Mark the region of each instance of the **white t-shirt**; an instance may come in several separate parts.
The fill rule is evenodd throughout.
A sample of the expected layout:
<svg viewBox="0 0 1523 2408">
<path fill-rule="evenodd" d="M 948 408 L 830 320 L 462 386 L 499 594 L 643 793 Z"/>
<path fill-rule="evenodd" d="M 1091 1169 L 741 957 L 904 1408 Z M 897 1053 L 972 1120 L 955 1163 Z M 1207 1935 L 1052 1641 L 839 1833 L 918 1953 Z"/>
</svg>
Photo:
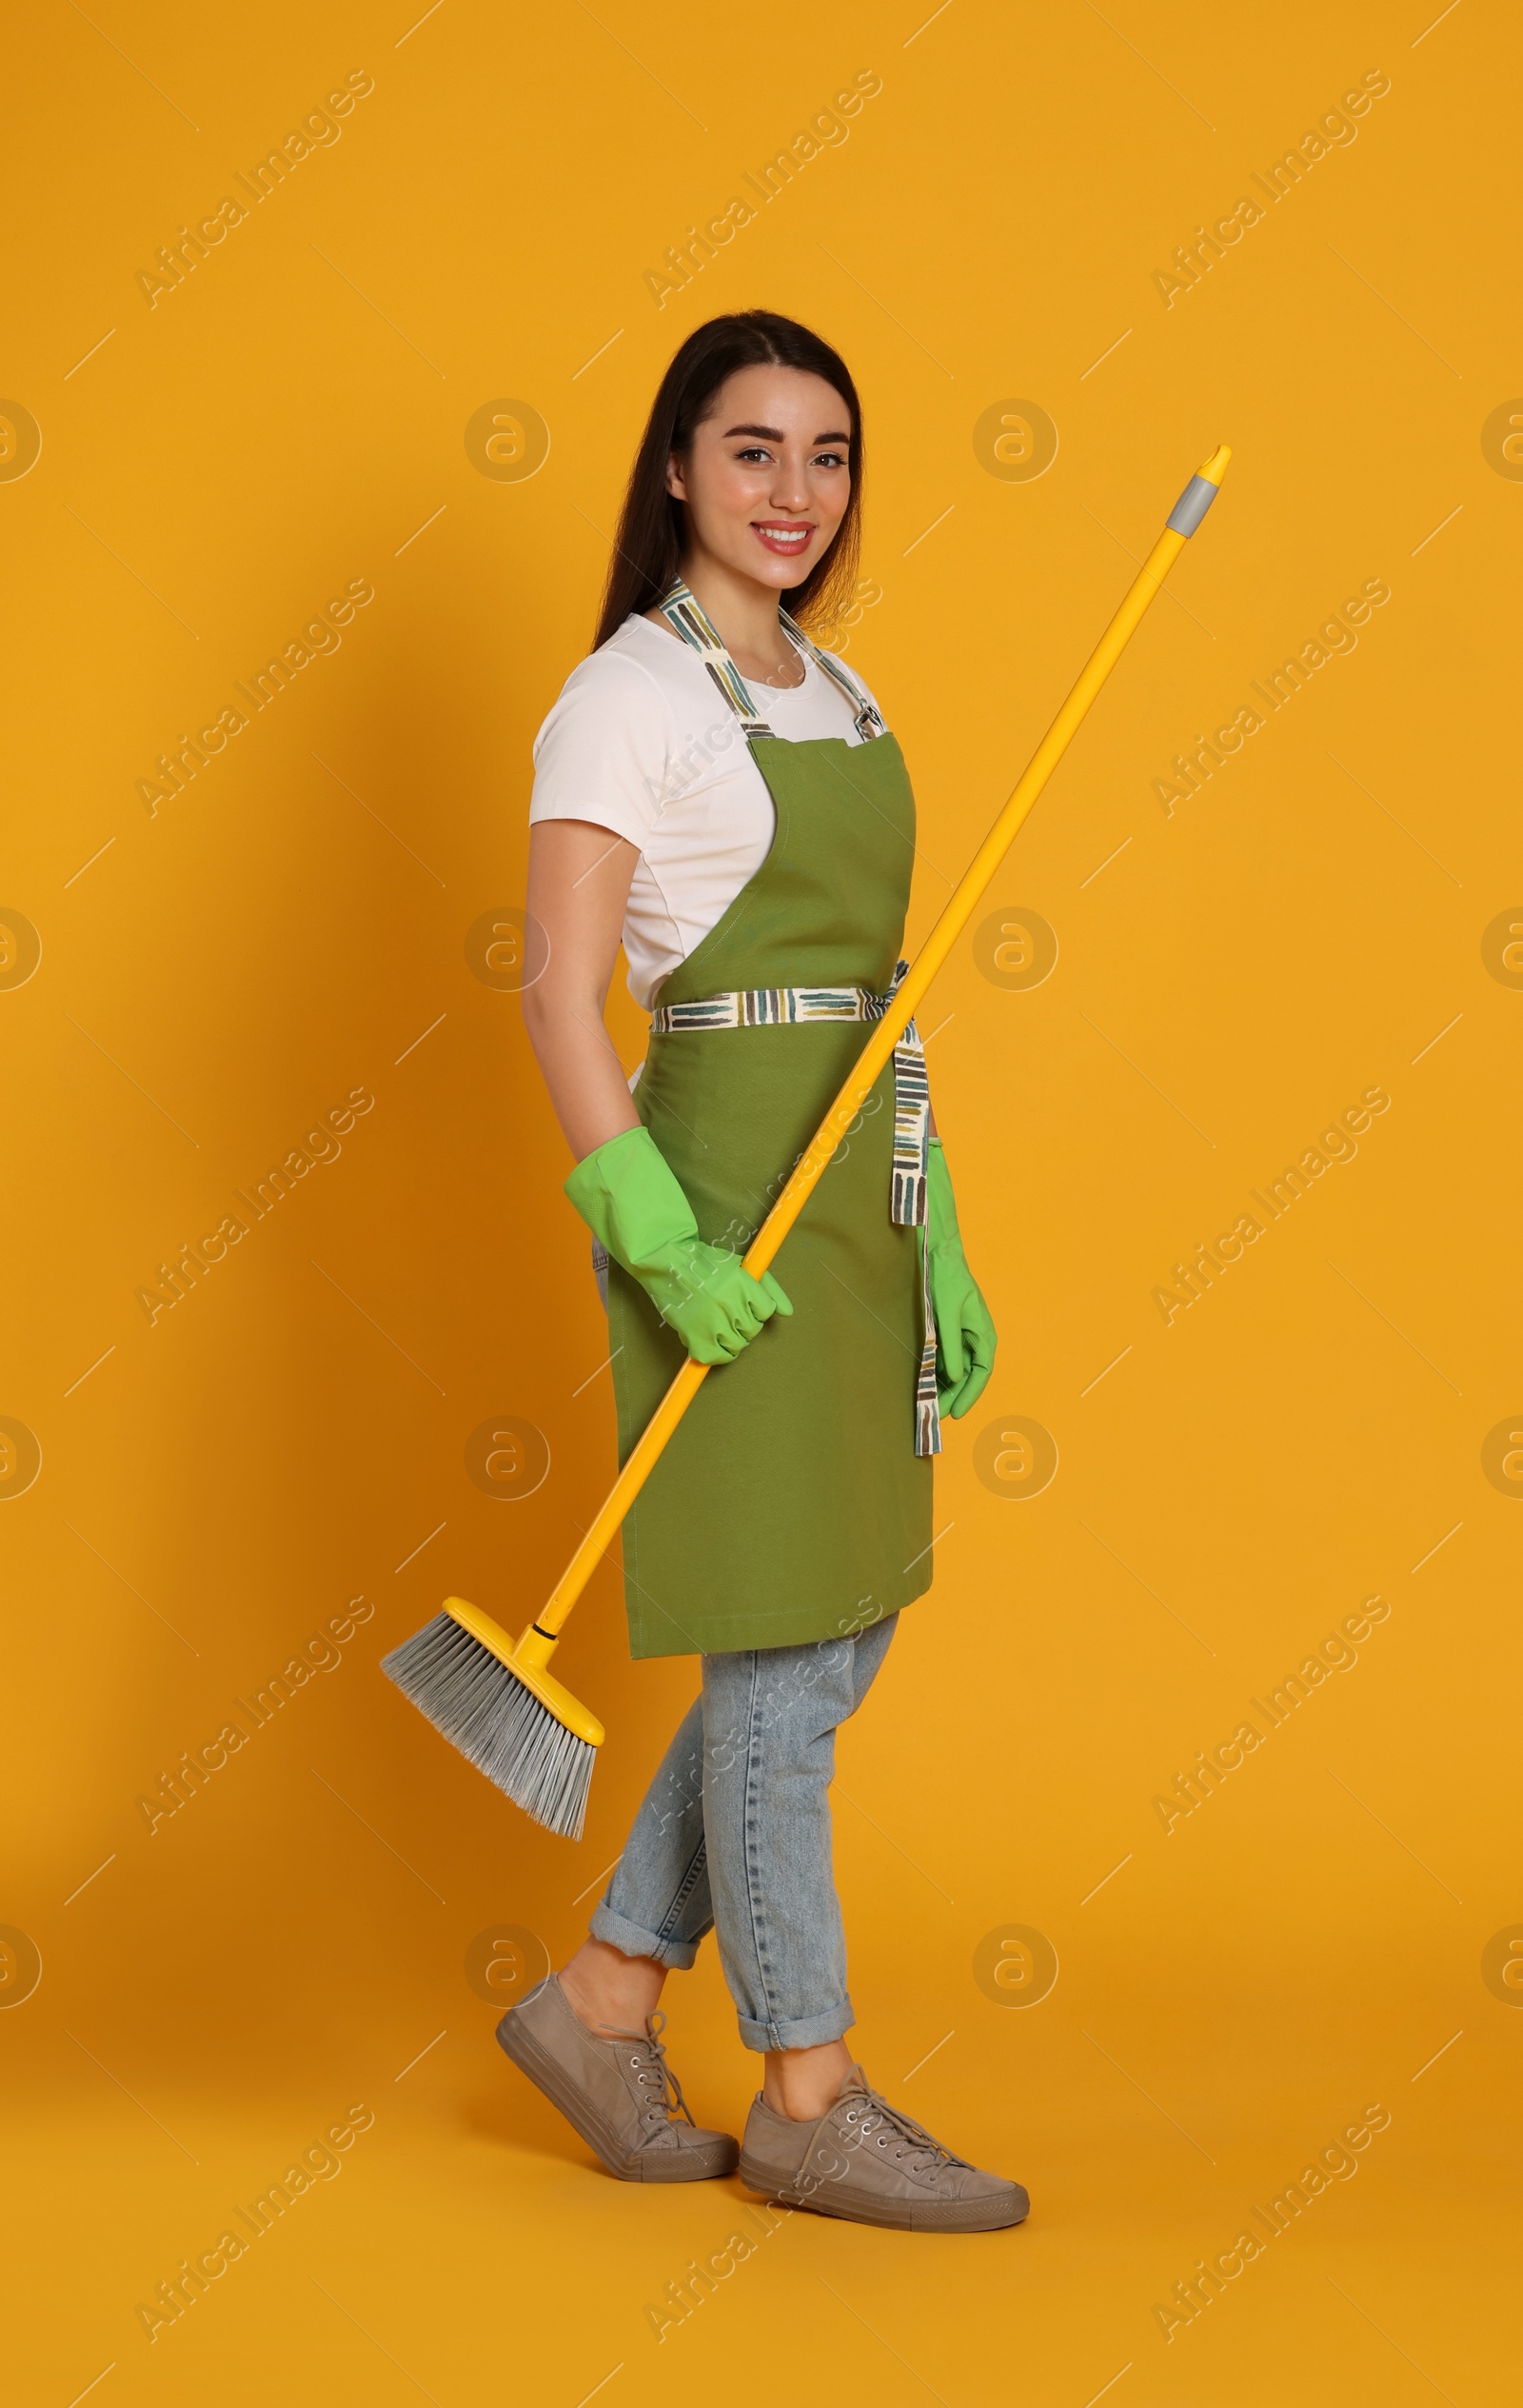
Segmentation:
<svg viewBox="0 0 1523 2408">
<path fill-rule="evenodd" d="M 661 982 L 693 950 L 761 866 L 774 839 L 775 810 L 765 783 L 750 754 L 739 723 L 695 650 L 673 632 L 633 614 L 606 643 L 573 670 L 536 739 L 530 822 L 570 817 L 606 827 L 640 847 L 623 931 L 630 992 L 647 1009 Z M 777 738 L 793 742 L 833 737 L 860 743 L 853 711 L 841 688 L 805 654 L 803 684 L 792 689 L 753 683 L 753 698 Z"/>
</svg>

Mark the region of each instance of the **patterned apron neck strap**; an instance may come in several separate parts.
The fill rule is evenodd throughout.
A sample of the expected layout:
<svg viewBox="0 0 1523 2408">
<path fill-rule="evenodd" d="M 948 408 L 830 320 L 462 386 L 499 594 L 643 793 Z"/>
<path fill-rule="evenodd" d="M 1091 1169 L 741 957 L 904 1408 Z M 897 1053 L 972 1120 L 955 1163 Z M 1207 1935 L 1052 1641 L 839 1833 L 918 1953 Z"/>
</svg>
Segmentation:
<svg viewBox="0 0 1523 2408">
<path fill-rule="evenodd" d="M 677 635 L 696 650 L 724 700 L 740 721 L 746 738 L 770 738 L 774 732 L 757 709 L 748 687 L 742 679 L 714 627 L 685 584 L 678 579 L 656 606 Z"/>
<path fill-rule="evenodd" d="M 699 652 L 709 674 L 741 723 L 746 737 L 770 737 L 773 731 L 761 713 L 713 625 L 686 585 L 678 580 L 656 606 L 675 632 Z M 885 726 L 873 702 L 843 667 L 817 647 L 787 612 L 780 609 L 780 622 L 789 641 L 835 685 L 851 706 L 859 738 L 865 743 L 886 732 Z"/>
<path fill-rule="evenodd" d="M 873 702 L 845 667 L 816 645 L 787 612 L 780 608 L 780 621 L 796 647 L 812 660 L 821 671 L 834 683 L 851 706 L 859 738 L 865 743 L 886 733 L 885 724 Z"/>
</svg>

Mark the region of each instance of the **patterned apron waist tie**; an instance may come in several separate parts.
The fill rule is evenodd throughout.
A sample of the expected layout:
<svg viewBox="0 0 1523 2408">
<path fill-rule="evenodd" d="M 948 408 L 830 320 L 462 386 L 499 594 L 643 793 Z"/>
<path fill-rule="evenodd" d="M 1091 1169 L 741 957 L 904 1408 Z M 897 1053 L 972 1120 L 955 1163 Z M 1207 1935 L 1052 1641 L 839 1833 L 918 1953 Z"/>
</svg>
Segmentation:
<svg viewBox="0 0 1523 2408">
<path fill-rule="evenodd" d="M 913 1018 L 893 1051 L 895 1107 L 890 1214 L 896 1224 L 921 1227 L 922 1344 L 916 1387 L 916 1455 L 934 1456 L 942 1451 L 936 1375 L 937 1335 L 929 1281 L 929 1234 L 926 1224 L 929 1126 L 929 1089 L 922 1042 Z M 908 963 L 900 958 L 885 995 L 854 985 L 743 990 L 653 1008 L 651 1034 L 773 1025 L 876 1021 L 884 1014 L 907 970 Z"/>
</svg>

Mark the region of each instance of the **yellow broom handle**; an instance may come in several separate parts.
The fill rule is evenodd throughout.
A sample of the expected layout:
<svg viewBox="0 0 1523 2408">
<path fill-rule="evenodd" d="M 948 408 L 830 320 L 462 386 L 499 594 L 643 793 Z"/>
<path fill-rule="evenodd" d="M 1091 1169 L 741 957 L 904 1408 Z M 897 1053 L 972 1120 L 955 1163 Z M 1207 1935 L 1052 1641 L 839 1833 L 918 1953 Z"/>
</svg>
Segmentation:
<svg viewBox="0 0 1523 2408">
<path fill-rule="evenodd" d="M 991 883 L 1009 846 L 1221 482 L 1231 452 L 1224 445 L 1197 471 L 990 831 L 871 1035 L 818 1130 L 743 1259 L 743 1267 L 757 1278 L 770 1264 L 948 954 Z M 676 1375 L 534 1626 L 544 1635 L 558 1634 L 710 1367 L 689 1358 Z"/>
</svg>

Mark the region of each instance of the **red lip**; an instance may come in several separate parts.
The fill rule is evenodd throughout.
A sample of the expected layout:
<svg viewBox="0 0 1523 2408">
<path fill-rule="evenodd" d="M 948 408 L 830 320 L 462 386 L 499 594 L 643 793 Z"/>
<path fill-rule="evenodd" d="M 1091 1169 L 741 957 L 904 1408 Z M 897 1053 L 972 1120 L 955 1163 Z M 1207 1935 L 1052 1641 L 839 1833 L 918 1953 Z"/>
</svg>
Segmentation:
<svg viewBox="0 0 1523 2408">
<path fill-rule="evenodd" d="M 751 522 L 754 530 L 762 543 L 775 556 L 796 558 L 805 551 L 818 529 L 814 523 L 775 521 L 771 522 Z M 791 537 L 795 540 L 775 540 L 780 537 Z M 796 540 L 801 533 L 802 541 Z"/>
</svg>

